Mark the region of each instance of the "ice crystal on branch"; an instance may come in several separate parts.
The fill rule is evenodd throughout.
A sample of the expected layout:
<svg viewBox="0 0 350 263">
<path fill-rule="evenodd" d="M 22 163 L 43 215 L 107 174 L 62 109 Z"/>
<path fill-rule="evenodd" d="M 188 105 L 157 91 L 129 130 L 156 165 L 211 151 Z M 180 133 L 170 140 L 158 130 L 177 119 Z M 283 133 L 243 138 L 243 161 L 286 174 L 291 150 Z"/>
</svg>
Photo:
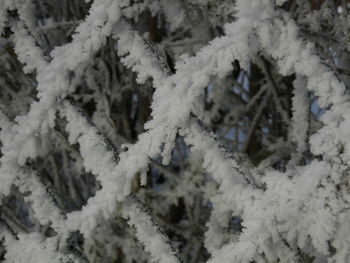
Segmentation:
<svg viewBox="0 0 350 263">
<path fill-rule="evenodd" d="M 333 0 L 225 0 L 219 1 L 197 0 L 93 0 L 0 0 L 0 213 L 0 260 L 7 262 L 206 262 L 210 263 L 253 262 L 350 262 L 349 207 L 350 128 L 349 1 Z"/>
</svg>

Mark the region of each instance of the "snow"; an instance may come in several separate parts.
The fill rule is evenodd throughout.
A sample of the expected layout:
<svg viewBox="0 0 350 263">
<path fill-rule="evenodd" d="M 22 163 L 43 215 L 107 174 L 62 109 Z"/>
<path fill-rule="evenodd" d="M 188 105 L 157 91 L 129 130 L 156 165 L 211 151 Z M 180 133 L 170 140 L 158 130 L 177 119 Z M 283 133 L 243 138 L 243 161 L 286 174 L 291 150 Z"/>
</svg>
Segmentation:
<svg viewBox="0 0 350 263">
<path fill-rule="evenodd" d="M 345 85 L 329 67 L 325 66 L 316 52 L 315 45 L 300 37 L 298 25 L 288 14 L 279 8 L 285 1 L 260 0 L 237 0 L 238 20 L 225 25 L 225 35 L 214 39 L 192 56 L 184 55 L 175 63 L 176 73 L 172 74 L 158 50 L 135 30 L 122 13 L 129 1 L 95 0 L 92 4 L 89 14 L 77 27 L 70 43 L 57 47 L 46 57 L 29 32 L 33 29 L 33 7 L 29 1 L 16 1 L 15 7 L 8 1 L 0 2 L 0 33 L 7 22 L 6 9 L 18 9 L 20 20 L 11 26 L 15 51 L 27 74 L 37 72 L 38 101 L 34 101 L 26 115 L 17 116 L 12 123 L 1 111 L 0 118 L 2 152 L 0 172 L 1 179 L 0 196 L 8 196 L 13 184 L 24 194 L 40 224 L 51 226 L 55 232 L 54 237 L 45 237 L 38 233 L 18 233 L 18 240 L 5 234 L 6 262 L 66 262 L 70 259 L 64 252 L 64 246 L 69 232 L 79 231 L 87 238 L 92 236 L 97 227 L 120 213 L 135 230 L 137 238 L 153 261 L 175 263 L 181 262 L 169 241 L 139 202 L 132 197 L 132 183 L 137 173 L 141 174 L 141 185 L 146 185 L 150 160 L 161 157 L 163 166 L 170 163 L 177 135 L 183 136 L 192 153 L 202 160 L 202 166 L 218 186 L 216 194 L 209 197 L 213 208 L 205 237 L 205 245 L 211 255 L 208 263 L 223 262 L 279 261 L 298 262 L 298 250 L 304 251 L 321 259 L 329 257 L 330 262 L 348 262 L 349 254 L 348 222 L 349 196 L 343 181 L 347 174 L 350 157 L 349 129 L 350 125 L 350 104 Z M 281 76 L 295 74 L 292 120 L 290 138 L 297 148 L 285 172 L 270 168 L 262 171 L 239 164 L 213 133 L 207 131 L 198 118 L 202 113 L 203 90 L 214 77 L 223 78 L 232 72 L 232 61 L 237 59 L 245 70 L 261 54 L 272 57 Z M 69 72 L 82 73 L 85 66 L 107 41 L 107 36 L 118 40 L 117 52 L 124 66 L 136 73 L 138 84 L 145 84 L 150 78 L 155 89 L 152 104 L 152 118 L 145 126 L 145 132 L 139 135 L 136 143 L 127 146 L 127 150 L 118 154 L 83 113 L 65 99 L 76 88 L 69 78 Z M 65 127 L 70 145 L 78 145 L 84 170 L 93 174 L 102 186 L 80 210 L 67 213 L 64 217 L 35 171 L 26 166 L 27 160 L 46 154 L 41 139 L 54 127 L 56 111 L 68 122 Z M 327 108 L 320 120 L 324 126 L 309 138 L 309 118 L 310 110 L 309 91 L 317 96 L 320 107 Z M 182 7 L 172 3 L 169 10 L 163 0 L 163 12 L 170 22 L 171 31 L 175 31 L 184 20 Z M 224 232 L 232 216 L 241 216 L 244 229 L 239 236 L 231 236 Z M 310 142 L 312 154 L 323 156 L 321 160 L 314 160 L 303 166 L 299 165 Z M 329 241 L 336 250 L 333 256 L 330 252 Z M 279 106 L 281 118 L 289 119 Z M 263 89 L 271 89 L 271 82 Z M 263 106 L 268 103 L 266 95 Z"/>
</svg>

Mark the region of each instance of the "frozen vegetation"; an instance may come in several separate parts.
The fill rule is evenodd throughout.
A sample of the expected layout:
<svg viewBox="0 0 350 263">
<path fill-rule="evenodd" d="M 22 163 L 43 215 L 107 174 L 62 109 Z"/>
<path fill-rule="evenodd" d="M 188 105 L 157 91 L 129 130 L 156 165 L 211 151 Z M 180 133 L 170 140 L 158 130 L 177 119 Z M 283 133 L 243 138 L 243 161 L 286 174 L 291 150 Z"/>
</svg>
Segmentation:
<svg viewBox="0 0 350 263">
<path fill-rule="evenodd" d="M 103 262 L 110 263 L 261 263 L 293 262 L 308 263 L 350 263 L 350 24 L 348 0 L 93 0 L 0 0 L 0 261 L 15 263 Z"/>
</svg>

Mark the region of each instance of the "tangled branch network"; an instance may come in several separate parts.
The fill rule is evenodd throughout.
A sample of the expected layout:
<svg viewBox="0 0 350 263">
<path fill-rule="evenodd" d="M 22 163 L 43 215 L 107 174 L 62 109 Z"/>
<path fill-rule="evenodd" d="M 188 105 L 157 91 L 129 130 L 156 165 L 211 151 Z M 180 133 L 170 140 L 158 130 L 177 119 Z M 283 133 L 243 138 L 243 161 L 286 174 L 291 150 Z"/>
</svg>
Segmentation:
<svg viewBox="0 0 350 263">
<path fill-rule="evenodd" d="M 4 35 L 10 27 L 16 57 L 24 66 L 24 73 L 35 77 L 36 96 L 25 113 L 8 117 L 5 110 L 0 111 L 1 143 L 0 192 L 3 202 L 16 188 L 30 208 L 40 227 L 29 231 L 16 230 L 9 224 L 1 224 L 1 235 L 6 252 L 4 258 L 6 262 L 90 262 L 86 252 L 71 248 L 73 234 L 80 233 L 87 244 L 99 232 L 107 231 L 113 218 L 120 217 L 128 224 L 145 253 L 145 258 L 138 262 L 160 262 L 175 263 L 188 261 L 172 239 L 133 190 L 136 175 L 140 187 L 146 186 L 149 174 L 149 165 L 160 159 L 159 169 L 165 169 L 172 160 L 172 153 L 179 137 L 183 138 L 191 153 L 198 157 L 205 174 L 210 176 L 217 187 L 208 196 L 211 212 L 203 237 L 208 263 L 247 262 L 350 262 L 349 184 L 350 146 L 349 134 L 350 116 L 350 100 L 344 80 L 323 61 L 312 42 L 302 37 L 302 31 L 289 12 L 282 8 L 288 1 L 260 0 L 237 0 L 235 4 L 235 20 L 225 24 L 225 34 L 212 40 L 192 56 L 182 56 L 171 71 L 165 57 L 133 26 L 129 13 L 132 0 L 96 0 L 92 2 L 88 14 L 77 26 L 70 42 L 56 47 L 49 54 L 36 42 L 37 26 L 34 3 L 30 0 L 0 0 L 0 30 Z M 264 162 L 259 165 L 248 165 L 229 150 L 208 127 L 203 111 L 203 92 L 215 78 L 222 79 L 232 73 L 232 64 L 237 61 L 243 70 L 249 71 L 252 62 L 261 66 L 266 81 L 257 96 L 266 96 L 254 100 L 262 105 L 256 114 L 260 116 L 271 98 L 276 98 L 276 82 L 263 56 L 274 62 L 274 68 L 281 77 L 294 75 L 293 87 L 292 118 L 287 115 L 279 101 L 274 101 L 282 119 L 290 123 L 289 137 L 294 149 L 284 169 L 279 169 Z M 136 140 L 117 149 L 106 138 L 106 132 L 88 118 L 86 112 L 69 99 L 80 87 L 82 78 L 88 78 L 91 61 L 111 39 L 118 41 L 116 51 L 122 64 L 136 75 L 137 86 L 152 82 L 153 92 L 151 117 Z M 33 164 L 35 159 L 44 156 L 47 142 L 61 148 L 57 135 L 51 138 L 58 122 L 65 125 L 63 136 L 67 138 L 68 147 L 78 147 L 83 170 L 94 175 L 100 186 L 79 210 L 64 211 Z M 310 93 L 316 97 L 320 108 L 325 109 L 319 121 L 323 125 L 310 136 L 307 101 Z M 232 216 L 240 217 L 242 228 L 236 235 L 228 231 Z M 135 249 L 126 240 L 115 241 L 121 246 L 126 245 L 122 253 L 126 259 Z M 251 127 L 256 127 L 260 117 L 252 120 Z M 252 138 L 255 132 L 247 130 L 246 138 Z M 42 226 L 48 226 L 49 232 L 42 231 Z M 137 262 L 130 260 L 105 262 Z M 305 161 L 306 150 L 311 157 Z M 151 1 L 145 1 L 143 5 L 151 5 Z M 203 262 L 193 257 L 192 262 Z"/>
</svg>

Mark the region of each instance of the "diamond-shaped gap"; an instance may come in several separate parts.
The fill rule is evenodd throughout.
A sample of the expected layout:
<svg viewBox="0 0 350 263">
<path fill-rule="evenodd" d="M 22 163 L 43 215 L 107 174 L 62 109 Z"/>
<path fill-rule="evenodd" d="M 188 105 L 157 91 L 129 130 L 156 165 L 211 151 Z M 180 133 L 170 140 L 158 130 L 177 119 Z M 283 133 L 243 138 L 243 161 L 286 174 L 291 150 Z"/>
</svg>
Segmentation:
<svg viewBox="0 0 350 263">
<path fill-rule="evenodd" d="M 268 59 L 262 57 L 257 64 L 251 63 L 245 71 L 238 66 L 233 67 L 232 73 L 223 79 L 214 78 L 205 91 L 205 117 L 204 121 L 208 127 L 214 131 L 218 137 L 222 139 L 228 149 L 236 153 L 247 156 L 252 163 L 256 165 L 260 163 L 273 154 L 275 150 L 268 148 L 269 145 L 278 144 L 282 141 L 288 140 L 288 122 L 291 117 L 291 105 L 294 75 L 284 77 L 278 74 L 272 75 L 264 69 L 272 66 Z M 282 169 L 290 157 L 286 155 L 285 162 L 277 165 Z M 271 83 L 278 85 L 272 93 L 271 89 Z"/>
<path fill-rule="evenodd" d="M 162 157 L 150 160 L 147 176 L 147 185 L 138 187 L 134 193 L 138 199 L 145 204 L 151 217 L 157 225 L 159 225 L 169 239 L 181 258 L 185 262 L 204 262 L 210 257 L 204 246 L 202 238 L 206 230 L 205 224 L 209 219 L 211 209 L 207 194 L 202 191 L 203 186 L 213 186 L 208 182 L 213 180 L 203 171 L 202 164 L 202 160 L 190 152 L 190 148 L 184 143 L 184 138 L 178 135 L 176 138 L 171 160 L 168 166 L 162 165 Z"/>
<path fill-rule="evenodd" d="M 64 45 L 68 43 L 72 40 L 72 36 L 77 26 L 78 26 L 88 13 L 91 5 L 91 1 L 77 0 L 36 0 L 33 1 L 34 15 L 36 18 L 36 30 L 32 35 L 37 43 L 43 51 L 46 56 L 49 57 L 50 52 L 56 47 Z"/>
<path fill-rule="evenodd" d="M 28 162 L 31 166 L 35 168 L 43 183 L 51 192 L 53 198 L 60 209 L 65 213 L 81 209 L 82 206 L 86 204 L 87 200 L 92 196 L 94 196 L 96 191 L 101 187 L 93 174 L 86 172 L 83 166 L 83 161 L 80 155 L 78 144 L 71 145 L 67 140 L 68 136 L 65 130 L 66 121 L 58 116 L 57 115 L 55 127 L 46 134 L 47 138 L 43 138 L 43 141 L 50 141 L 50 144 L 45 144 L 45 154 L 35 159 Z"/>
<path fill-rule="evenodd" d="M 24 73 L 24 65 L 20 62 L 15 54 L 15 49 L 13 43 L 10 41 L 4 41 L 4 44 L 0 45 L 0 73 L 1 77 L 0 84 L 0 109 L 10 121 L 13 121 L 16 117 L 27 113 L 32 102 L 36 100 L 36 81 L 34 73 L 28 74 Z M 11 38 L 11 35 L 7 36 Z"/>
<path fill-rule="evenodd" d="M 152 95 L 154 91 L 151 81 L 147 81 L 142 85 L 137 83 L 136 78 L 136 74 L 129 69 L 122 65 L 115 49 L 116 42 L 113 38 L 108 38 L 106 43 L 96 54 L 94 58 L 94 63 L 88 64 L 81 79 L 74 92 L 68 96 L 68 99 L 77 106 L 82 109 L 90 120 L 118 151 L 122 151 L 120 145 L 126 143 L 136 143 L 138 135 L 144 132 L 144 124 L 150 119 Z M 127 75 L 130 77 L 121 79 L 121 75 Z"/>
<path fill-rule="evenodd" d="M 0 217 L 1 223 L 6 225 L 6 228 L 10 229 L 10 231 L 16 234 L 20 232 L 24 232 L 29 231 L 36 227 L 35 220 L 33 220 L 33 213 L 30 208 L 26 204 L 24 197 L 19 191 L 17 187 L 13 186 L 11 189 L 11 194 L 4 198 L 0 207 L 1 212 Z"/>
<path fill-rule="evenodd" d="M 135 262 L 145 262 L 149 257 L 135 235 L 135 229 L 129 226 L 126 219 L 118 215 L 110 220 L 103 221 L 93 230 L 93 234 L 88 240 L 84 239 L 80 248 L 84 248 L 87 254 L 88 258 L 94 262 L 124 262 L 127 258 Z M 76 234 L 80 235 L 78 231 Z"/>
</svg>

